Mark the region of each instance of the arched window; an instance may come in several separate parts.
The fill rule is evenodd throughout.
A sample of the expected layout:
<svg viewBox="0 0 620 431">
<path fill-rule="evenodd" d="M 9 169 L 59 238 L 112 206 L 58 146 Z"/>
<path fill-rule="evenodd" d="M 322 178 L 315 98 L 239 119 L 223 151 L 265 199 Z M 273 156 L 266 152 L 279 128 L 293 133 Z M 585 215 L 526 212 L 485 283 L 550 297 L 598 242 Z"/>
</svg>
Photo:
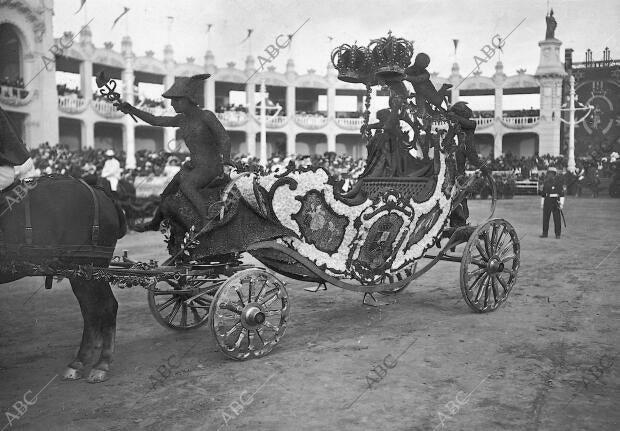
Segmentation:
<svg viewBox="0 0 620 431">
<path fill-rule="evenodd" d="M 4 84 L 4 81 L 14 82 L 23 77 L 22 70 L 22 47 L 17 33 L 12 25 L 8 24 L 0 24 L 0 79 Z"/>
</svg>

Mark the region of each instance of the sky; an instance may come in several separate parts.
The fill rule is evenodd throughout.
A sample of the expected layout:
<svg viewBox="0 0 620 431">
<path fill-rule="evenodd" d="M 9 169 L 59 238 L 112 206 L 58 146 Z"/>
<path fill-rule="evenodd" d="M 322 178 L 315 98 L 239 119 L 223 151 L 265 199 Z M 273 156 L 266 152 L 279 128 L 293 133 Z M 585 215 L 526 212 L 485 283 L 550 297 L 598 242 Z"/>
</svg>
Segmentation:
<svg viewBox="0 0 620 431">
<path fill-rule="evenodd" d="M 574 61 L 583 61 L 586 48 L 592 49 L 594 59 L 601 59 L 604 47 L 609 46 L 613 58 L 620 58 L 620 0 L 353 0 L 130 0 L 89 0 L 78 14 L 80 0 L 54 0 L 54 35 L 59 36 L 65 31 L 77 32 L 90 18 L 94 45 L 99 46 L 110 40 L 119 51 L 122 37 L 128 35 L 132 38 L 134 53 L 139 56 L 152 49 L 156 58 L 163 59 L 163 47 L 169 43 L 173 46 L 175 60 L 181 64 L 188 57 L 194 57 L 197 64 L 203 64 L 206 50 L 213 50 L 217 67 L 225 67 L 230 60 L 243 69 L 245 59 L 250 53 L 256 58 L 261 54 L 266 57 L 265 50 L 280 34 L 287 35 L 298 29 L 291 46 L 283 49 L 269 64 L 284 73 L 287 59 L 294 58 L 297 73 L 304 74 L 311 68 L 324 75 L 333 48 L 343 43 L 367 44 L 371 39 L 386 36 L 391 29 L 393 35 L 414 41 L 414 54 L 425 51 L 432 58 L 428 71 L 448 76 L 455 59 L 453 39 L 459 39 L 456 56 L 462 77 L 473 71 L 476 65 L 474 59 L 496 34 L 506 40 L 502 52 L 495 52 L 490 60 L 479 67 L 483 75 L 493 75 L 496 61 L 502 59 L 505 74 L 512 75 L 522 68 L 529 73 L 535 73 L 540 54 L 538 43 L 545 35 L 545 16 L 549 7 L 553 8 L 558 25 L 555 36 L 563 42 L 562 48 L 574 48 Z M 113 20 L 122 13 L 125 6 L 131 9 L 112 29 Z M 243 42 L 249 29 L 254 29 L 250 41 Z"/>
</svg>

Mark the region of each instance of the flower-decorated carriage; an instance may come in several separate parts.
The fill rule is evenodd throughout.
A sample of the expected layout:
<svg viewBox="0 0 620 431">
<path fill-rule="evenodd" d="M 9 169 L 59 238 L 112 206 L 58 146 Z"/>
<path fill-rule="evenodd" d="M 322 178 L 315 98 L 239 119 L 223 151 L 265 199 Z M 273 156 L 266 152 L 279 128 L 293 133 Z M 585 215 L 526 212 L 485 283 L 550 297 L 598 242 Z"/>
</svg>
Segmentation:
<svg viewBox="0 0 620 431">
<path fill-rule="evenodd" d="M 145 285 L 150 308 L 158 323 L 176 330 L 188 330 L 208 323 L 220 349 L 235 360 L 263 356 L 274 348 L 285 331 L 289 318 L 290 306 L 285 284 L 272 272 L 301 281 L 320 283 L 316 290 L 327 283 L 364 294 L 364 302 L 372 306 L 375 294 L 397 294 L 441 260 L 460 262 L 460 288 L 468 307 L 479 313 L 494 311 L 506 300 L 517 279 L 520 249 L 517 234 L 508 221 L 490 218 L 480 226 L 466 225 L 463 211 L 472 180 L 459 175 L 459 151 L 473 135 L 467 133 L 468 118 L 443 105 L 446 87 L 436 91 L 426 71 L 429 56 L 418 54 L 413 66 L 409 66 L 414 51 L 410 42 L 388 35 L 364 47 L 341 45 L 331 57 L 341 80 L 367 86 L 365 121 L 361 131 L 369 150 L 367 167 L 351 190 L 341 190 L 323 168 L 294 168 L 266 175 L 233 169 L 229 177 L 201 191 L 210 216 L 206 224 L 179 189 L 162 198 L 163 225 L 168 231 L 167 243 L 171 257 L 162 264 L 131 261 L 127 255 L 113 259 L 110 268 L 83 267 L 54 270 L 54 275 L 102 279 L 126 286 Z M 377 113 L 377 123 L 370 124 L 370 94 L 373 85 L 383 85 L 390 90 L 390 107 Z M 239 254 L 247 252 L 268 269 L 243 263 Z M 402 79 L 412 82 L 415 94 L 410 94 Z M 448 125 L 446 133 L 435 133 L 439 123 Z M 410 127 L 413 137 L 402 131 L 403 122 Z M 456 254 L 456 247 L 465 244 L 461 254 Z M 482 169 L 492 188 L 492 178 Z"/>
<path fill-rule="evenodd" d="M 230 182 L 220 192 L 221 199 L 209 198 L 212 222 L 197 235 L 193 227 L 201 222 L 195 217 L 168 218 L 171 232 L 168 242 L 172 257 L 164 266 L 185 261 L 173 279 L 163 277 L 164 284 L 152 283 L 149 289 L 149 304 L 158 322 L 175 329 L 187 329 L 209 323 L 219 348 L 235 360 L 262 356 L 271 350 L 283 334 L 289 318 L 290 306 L 284 282 L 265 269 L 242 264 L 237 253 L 247 252 L 272 271 L 297 280 L 319 283 L 315 291 L 327 283 L 364 294 L 364 302 L 372 306 L 375 292 L 387 295 L 399 292 L 441 260 L 460 262 L 460 286 L 465 301 L 476 313 L 496 310 L 507 298 L 516 281 L 519 264 L 519 240 L 513 227 L 503 219 L 489 219 L 480 226 L 470 226 L 453 217 L 467 195 L 472 180 L 459 176 L 454 155 L 460 145 L 453 138 L 466 139 L 456 118 L 440 105 L 444 95 L 429 88 L 424 63 L 411 79 L 416 95 L 409 95 L 403 82 L 413 51 L 411 43 L 390 36 L 372 41 L 368 48 L 344 45 L 333 51 L 332 60 L 342 80 L 364 84 L 367 88 L 365 124 L 361 131 L 369 141 L 369 165 L 352 190 L 346 192 L 338 188 L 323 168 L 290 168 L 268 175 L 233 171 Z M 374 135 L 369 124 L 370 87 L 384 84 L 395 97 L 387 114 L 397 118 L 390 131 L 387 122 L 379 122 Z M 415 147 L 424 148 L 433 152 L 432 157 L 413 158 L 410 154 Z M 439 122 L 448 123 L 447 135 L 434 135 L 432 128 Z M 411 126 L 414 136 L 410 142 L 401 130 L 401 120 Z M 177 191 L 173 207 L 183 207 L 183 195 Z M 461 254 L 450 253 L 460 244 L 465 244 Z M 492 178 L 484 173 L 493 189 Z"/>
</svg>

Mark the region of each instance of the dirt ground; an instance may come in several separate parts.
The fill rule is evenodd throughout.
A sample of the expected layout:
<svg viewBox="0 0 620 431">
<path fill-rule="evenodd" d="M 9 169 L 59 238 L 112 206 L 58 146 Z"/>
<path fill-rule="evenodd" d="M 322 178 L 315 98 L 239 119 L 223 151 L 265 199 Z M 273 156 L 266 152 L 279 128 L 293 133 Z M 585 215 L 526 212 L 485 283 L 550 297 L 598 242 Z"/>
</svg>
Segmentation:
<svg viewBox="0 0 620 431">
<path fill-rule="evenodd" d="M 312 293 L 303 290 L 303 283 L 291 282 L 287 285 L 292 307 L 290 325 L 277 347 L 264 358 L 243 362 L 230 361 L 218 350 L 207 326 L 181 334 L 159 326 L 149 312 L 145 289 L 114 289 L 119 303 L 116 353 L 110 380 L 101 384 L 63 381 L 60 374 L 80 342 L 82 322 L 79 307 L 66 280 L 49 290 L 41 289 L 43 279 L 31 278 L 2 286 L 0 305 L 0 405 L 4 430 L 223 430 L 230 429 L 289 430 L 620 430 L 620 216 L 620 200 L 567 199 L 566 212 L 568 226 L 561 240 L 539 238 L 541 213 L 538 198 L 521 197 L 499 202 L 496 215 L 513 223 L 521 239 L 521 266 L 516 287 L 505 305 L 490 314 L 473 314 L 464 302 L 458 286 L 458 263 L 441 263 L 381 308 L 363 307 L 361 295 L 330 287 L 326 292 Z M 165 259 L 165 248 L 160 234 L 130 234 L 118 243 L 118 252 L 127 249 L 133 259 Z M 488 202 L 471 201 L 474 222 L 484 219 Z M 167 369 L 167 362 L 174 366 L 169 376 L 153 390 L 150 376 Z"/>
</svg>

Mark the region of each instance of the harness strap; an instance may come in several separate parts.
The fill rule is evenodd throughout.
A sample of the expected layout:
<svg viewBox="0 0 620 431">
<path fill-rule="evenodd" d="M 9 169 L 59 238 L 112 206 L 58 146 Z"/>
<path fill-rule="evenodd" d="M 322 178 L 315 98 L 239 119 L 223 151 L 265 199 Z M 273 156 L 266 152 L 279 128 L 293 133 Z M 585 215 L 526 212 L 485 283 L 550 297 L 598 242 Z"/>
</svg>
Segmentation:
<svg viewBox="0 0 620 431">
<path fill-rule="evenodd" d="M 33 230 L 31 220 L 30 195 L 26 193 L 23 199 L 25 215 L 25 241 L 27 245 L 32 245 L 33 241 Z"/>
<path fill-rule="evenodd" d="M 90 192 L 94 205 L 94 210 L 92 223 L 91 236 L 91 241 L 93 245 L 97 245 L 99 236 L 99 228 L 100 230 L 99 221 L 99 203 L 96 195 L 92 187 L 86 183 L 83 179 L 78 179 Z"/>
</svg>

